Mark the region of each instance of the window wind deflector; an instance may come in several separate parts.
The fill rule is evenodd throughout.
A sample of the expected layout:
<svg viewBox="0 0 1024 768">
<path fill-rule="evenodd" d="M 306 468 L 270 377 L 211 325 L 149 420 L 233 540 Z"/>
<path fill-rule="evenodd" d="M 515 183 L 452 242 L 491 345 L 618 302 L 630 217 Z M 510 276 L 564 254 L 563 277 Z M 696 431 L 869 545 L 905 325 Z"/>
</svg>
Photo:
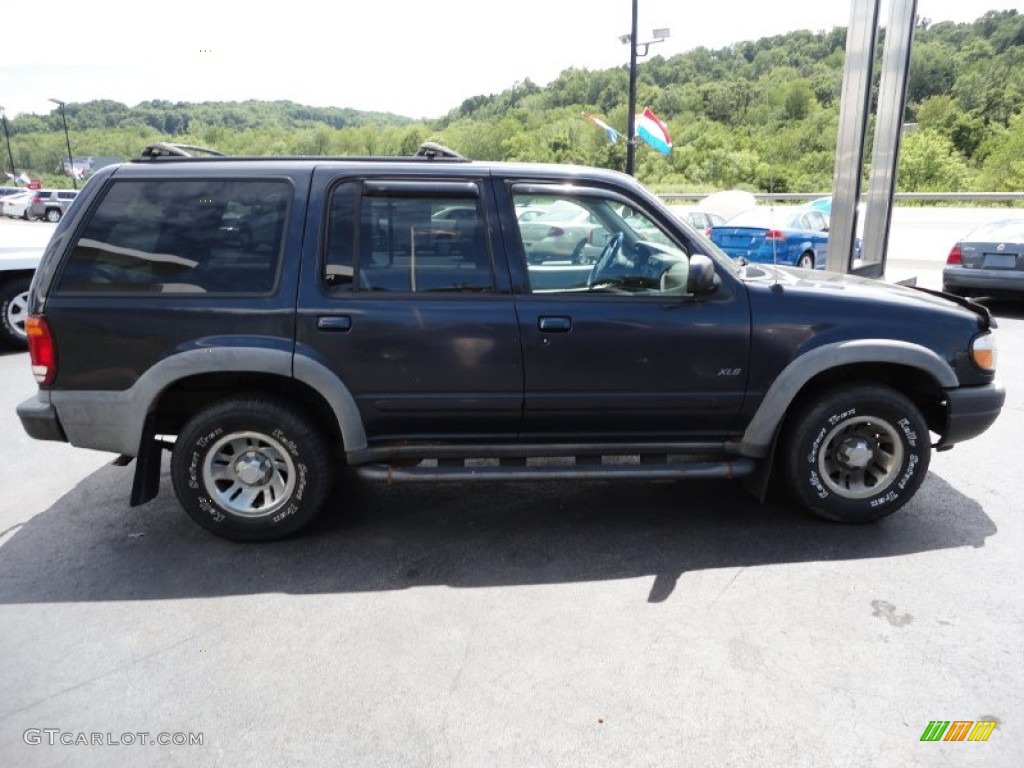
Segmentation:
<svg viewBox="0 0 1024 768">
<path fill-rule="evenodd" d="M 636 202 L 613 190 L 596 187 L 580 186 L 569 184 L 556 184 L 541 182 L 515 182 L 510 185 L 512 194 L 520 195 L 551 196 L 573 198 L 589 197 L 610 200 L 635 206 Z"/>
<path fill-rule="evenodd" d="M 376 197 L 398 196 L 403 197 L 439 197 L 480 198 L 479 187 L 473 182 L 441 181 L 390 181 L 374 180 L 365 182 L 364 187 L 364 194 Z"/>
</svg>

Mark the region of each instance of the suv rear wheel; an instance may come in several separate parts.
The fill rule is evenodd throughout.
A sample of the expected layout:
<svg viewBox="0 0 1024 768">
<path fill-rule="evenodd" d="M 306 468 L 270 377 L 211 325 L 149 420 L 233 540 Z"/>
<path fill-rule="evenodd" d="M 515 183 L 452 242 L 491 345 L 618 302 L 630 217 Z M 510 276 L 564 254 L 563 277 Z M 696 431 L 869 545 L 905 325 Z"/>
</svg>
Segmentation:
<svg viewBox="0 0 1024 768">
<path fill-rule="evenodd" d="M 225 538 L 242 541 L 279 539 L 294 533 L 309 523 L 321 511 L 332 484 L 329 450 L 321 434 L 304 414 L 278 401 L 257 397 L 222 400 L 195 415 L 185 426 L 176 440 L 170 469 L 175 491 L 186 511 L 199 525 Z"/>
<path fill-rule="evenodd" d="M 916 406 L 906 397 L 889 387 L 870 385 L 856 385 L 826 393 L 797 414 L 784 437 L 782 455 L 784 476 L 788 487 L 802 506 L 821 517 L 842 522 L 865 522 L 879 519 L 894 512 L 911 498 L 927 474 L 930 457 L 930 437 L 927 425 Z"/>
</svg>

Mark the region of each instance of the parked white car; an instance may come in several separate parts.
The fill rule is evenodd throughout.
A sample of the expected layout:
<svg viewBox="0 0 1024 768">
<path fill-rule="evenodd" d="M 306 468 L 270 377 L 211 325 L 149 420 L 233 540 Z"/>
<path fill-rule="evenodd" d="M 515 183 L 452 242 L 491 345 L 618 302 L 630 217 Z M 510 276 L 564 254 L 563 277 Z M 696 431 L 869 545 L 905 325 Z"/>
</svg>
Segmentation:
<svg viewBox="0 0 1024 768">
<path fill-rule="evenodd" d="M 20 226 L 12 222 L 0 223 L 0 296 L 0 347 L 23 348 L 27 346 L 25 328 L 27 313 L 29 285 L 54 229 L 53 225 Z"/>
<path fill-rule="evenodd" d="M 0 199 L 0 214 L 12 218 L 18 218 L 28 220 L 32 218 L 29 211 L 33 200 L 34 192 L 30 191 L 7 196 Z"/>
</svg>

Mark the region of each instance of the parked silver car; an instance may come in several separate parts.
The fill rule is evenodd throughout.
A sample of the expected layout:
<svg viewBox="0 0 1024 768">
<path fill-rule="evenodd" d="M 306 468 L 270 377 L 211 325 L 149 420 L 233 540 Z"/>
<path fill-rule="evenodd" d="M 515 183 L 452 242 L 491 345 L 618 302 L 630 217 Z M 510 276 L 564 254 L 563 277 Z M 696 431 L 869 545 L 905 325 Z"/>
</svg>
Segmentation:
<svg viewBox="0 0 1024 768">
<path fill-rule="evenodd" d="M 54 223 L 59 222 L 77 196 L 78 190 L 37 190 L 29 210 L 29 218 L 44 219 L 49 222 Z"/>
<path fill-rule="evenodd" d="M 1024 218 L 998 220 L 987 223 L 965 235 L 950 251 L 943 272 L 943 288 L 945 292 L 962 296 L 983 295 L 1024 295 Z"/>
</svg>

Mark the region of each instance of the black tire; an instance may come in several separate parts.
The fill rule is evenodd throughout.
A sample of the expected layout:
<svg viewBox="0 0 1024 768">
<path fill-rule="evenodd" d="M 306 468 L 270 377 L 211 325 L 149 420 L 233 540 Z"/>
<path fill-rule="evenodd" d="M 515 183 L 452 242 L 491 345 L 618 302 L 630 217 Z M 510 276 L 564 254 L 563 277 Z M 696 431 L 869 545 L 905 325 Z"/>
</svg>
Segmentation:
<svg viewBox="0 0 1024 768">
<path fill-rule="evenodd" d="M 571 259 L 573 264 L 581 265 L 587 263 L 587 259 L 584 257 L 584 253 L 586 244 L 586 240 L 581 240 L 574 249 Z"/>
<path fill-rule="evenodd" d="M 809 251 L 802 254 L 798 260 L 796 266 L 803 269 L 815 269 L 815 259 L 814 254 Z"/>
<path fill-rule="evenodd" d="M 58 223 L 62 217 L 62 213 L 60 209 L 48 209 L 45 213 L 45 218 L 47 222 L 54 223 Z"/>
<path fill-rule="evenodd" d="M 879 519 L 894 512 L 910 500 L 927 474 L 931 452 L 929 430 L 917 407 L 906 397 L 889 387 L 859 384 L 827 392 L 799 411 L 789 423 L 780 446 L 783 476 L 788 488 L 802 506 L 820 517 L 839 522 L 866 522 Z"/>
<path fill-rule="evenodd" d="M 222 537 L 238 541 L 262 541 L 282 538 L 298 532 L 320 513 L 333 483 L 330 451 L 324 439 L 308 417 L 281 401 L 258 397 L 241 397 L 220 401 L 193 416 L 178 435 L 172 455 L 171 473 L 176 495 L 188 514 L 201 526 Z"/>
<path fill-rule="evenodd" d="M 0 342 L 9 347 L 23 348 L 27 347 L 27 338 L 25 332 L 25 321 L 27 317 L 27 296 L 31 279 L 26 277 L 13 279 L 0 285 Z"/>
</svg>

